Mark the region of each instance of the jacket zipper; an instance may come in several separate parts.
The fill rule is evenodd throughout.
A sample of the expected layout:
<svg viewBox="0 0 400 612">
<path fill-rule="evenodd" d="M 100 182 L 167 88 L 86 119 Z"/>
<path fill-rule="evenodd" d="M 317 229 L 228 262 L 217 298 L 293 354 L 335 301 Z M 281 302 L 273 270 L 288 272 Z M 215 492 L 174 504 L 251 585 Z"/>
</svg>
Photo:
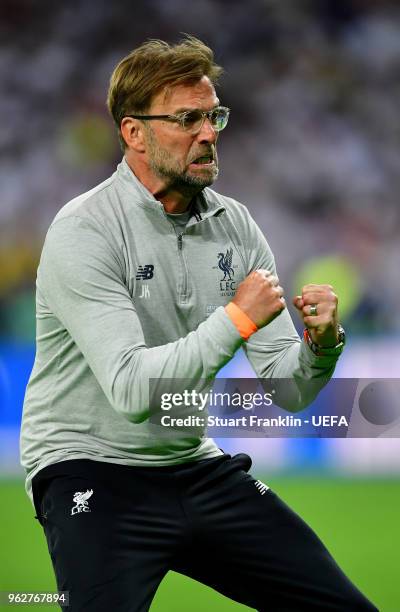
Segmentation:
<svg viewBox="0 0 400 612">
<path fill-rule="evenodd" d="M 185 303 L 187 300 L 188 277 L 188 273 L 186 264 L 183 253 L 183 233 L 179 233 L 177 236 L 178 246 L 178 253 L 180 258 L 183 275 L 183 280 L 179 296 L 179 302 Z"/>
<path fill-rule="evenodd" d="M 187 294 L 188 290 L 188 271 L 186 263 L 183 252 L 183 232 L 179 232 L 177 235 L 178 250 L 178 254 L 180 261 L 182 272 L 182 284 L 179 289 L 178 298 L 180 303 L 186 303 L 188 298 Z M 196 211 L 195 214 L 196 221 L 199 223 L 205 221 L 207 217 L 203 218 L 200 213 Z M 175 232 L 176 230 L 175 226 L 174 228 Z"/>
</svg>

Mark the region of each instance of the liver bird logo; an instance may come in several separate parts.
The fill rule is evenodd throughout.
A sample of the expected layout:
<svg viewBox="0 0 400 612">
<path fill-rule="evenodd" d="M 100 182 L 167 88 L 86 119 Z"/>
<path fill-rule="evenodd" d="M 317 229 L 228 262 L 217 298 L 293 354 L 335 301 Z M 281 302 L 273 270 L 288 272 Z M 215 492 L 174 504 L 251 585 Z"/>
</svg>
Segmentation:
<svg viewBox="0 0 400 612">
<path fill-rule="evenodd" d="M 218 253 L 218 259 L 219 257 L 218 266 L 224 274 L 222 281 L 226 280 L 231 281 L 234 275 L 234 271 L 232 267 L 233 248 L 229 248 L 225 253 Z"/>
<path fill-rule="evenodd" d="M 86 492 L 75 492 L 73 499 L 76 505 L 72 507 L 71 511 L 71 515 L 82 512 L 90 512 L 90 509 L 88 505 L 88 500 L 93 494 L 93 489 L 89 490 L 86 490 Z"/>
</svg>

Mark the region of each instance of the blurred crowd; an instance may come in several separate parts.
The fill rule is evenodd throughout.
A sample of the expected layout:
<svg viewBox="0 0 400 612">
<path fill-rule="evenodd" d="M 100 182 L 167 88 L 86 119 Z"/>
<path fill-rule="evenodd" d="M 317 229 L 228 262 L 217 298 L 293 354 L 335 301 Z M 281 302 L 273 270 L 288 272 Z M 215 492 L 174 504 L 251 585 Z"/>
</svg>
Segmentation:
<svg viewBox="0 0 400 612">
<path fill-rule="evenodd" d="M 121 158 L 115 128 L 104 107 L 109 77 L 116 63 L 133 48 L 150 37 L 176 42 L 184 31 L 199 37 L 214 49 L 217 61 L 226 69 L 218 91 L 222 103 L 232 109 L 230 123 L 219 141 L 221 174 L 214 188 L 245 203 L 267 236 L 276 257 L 280 279 L 290 295 L 297 291 L 300 279 L 315 280 L 303 272 L 324 261 L 335 279 L 339 273 L 340 294 L 352 296 L 343 315 L 348 330 L 362 334 L 400 332 L 400 311 L 397 307 L 400 284 L 400 210 L 398 199 L 400 188 L 400 79 L 400 4 L 383 0 L 197 0 L 194 4 L 183 0 L 78 0 L 71 2 L 4 0 L 1 7 L 0 32 L 0 106 L 1 120 L 0 143 L 0 338 L 34 339 L 34 294 L 36 267 L 47 227 L 61 205 L 109 176 Z"/>
</svg>

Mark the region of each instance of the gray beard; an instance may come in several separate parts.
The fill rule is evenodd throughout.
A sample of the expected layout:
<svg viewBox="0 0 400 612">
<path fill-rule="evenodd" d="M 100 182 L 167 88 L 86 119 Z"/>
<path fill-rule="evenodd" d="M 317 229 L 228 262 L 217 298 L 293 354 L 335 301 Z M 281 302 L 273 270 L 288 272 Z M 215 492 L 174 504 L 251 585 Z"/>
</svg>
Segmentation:
<svg viewBox="0 0 400 612">
<path fill-rule="evenodd" d="M 186 195 L 192 196 L 199 192 L 206 187 L 211 185 L 217 179 L 219 171 L 217 166 L 218 159 L 215 151 L 216 172 L 212 175 L 204 176 L 192 176 L 178 169 L 171 167 L 171 159 L 169 154 L 159 147 L 152 130 L 150 126 L 146 126 L 151 155 L 149 162 L 152 172 L 161 179 L 168 179 L 168 186 L 177 190 Z"/>
<path fill-rule="evenodd" d="M 167 179 L 170 187 L 181 190 L 185 190 L 185 192 L 196 193 L 208 186 L 212 185 L 217 178 L 219 173 L 218 167 L 213 175 L 214 176 L 192 176 L 183 172 L 179 173 L 174 170 L 158 164 L 153 160 L 151 160 L 150 165 L 153 172 L 161 179 Z"/>
</svg>

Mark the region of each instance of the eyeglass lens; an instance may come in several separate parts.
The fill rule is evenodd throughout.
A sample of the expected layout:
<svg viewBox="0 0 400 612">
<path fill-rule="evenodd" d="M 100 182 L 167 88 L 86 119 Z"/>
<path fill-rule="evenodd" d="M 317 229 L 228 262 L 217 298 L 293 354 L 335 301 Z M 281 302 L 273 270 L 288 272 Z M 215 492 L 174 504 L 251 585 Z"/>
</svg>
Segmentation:
<svg viewBox="0 0 400 612">
<path fill-rule="evenodd" d="M 183 127 L 186 129 L 195 131 L 201 128 L 205 118 L 204 114 L 199 110 L 194 110 L 186 113 L 183 118 Z M 215 108 L 209 115 L 210 121 L 213 127 L 218 131 L 222 130 L 226 126 L 228 119 L 229 115 L 229 111 L 219 108 Z"/>
</svg>

